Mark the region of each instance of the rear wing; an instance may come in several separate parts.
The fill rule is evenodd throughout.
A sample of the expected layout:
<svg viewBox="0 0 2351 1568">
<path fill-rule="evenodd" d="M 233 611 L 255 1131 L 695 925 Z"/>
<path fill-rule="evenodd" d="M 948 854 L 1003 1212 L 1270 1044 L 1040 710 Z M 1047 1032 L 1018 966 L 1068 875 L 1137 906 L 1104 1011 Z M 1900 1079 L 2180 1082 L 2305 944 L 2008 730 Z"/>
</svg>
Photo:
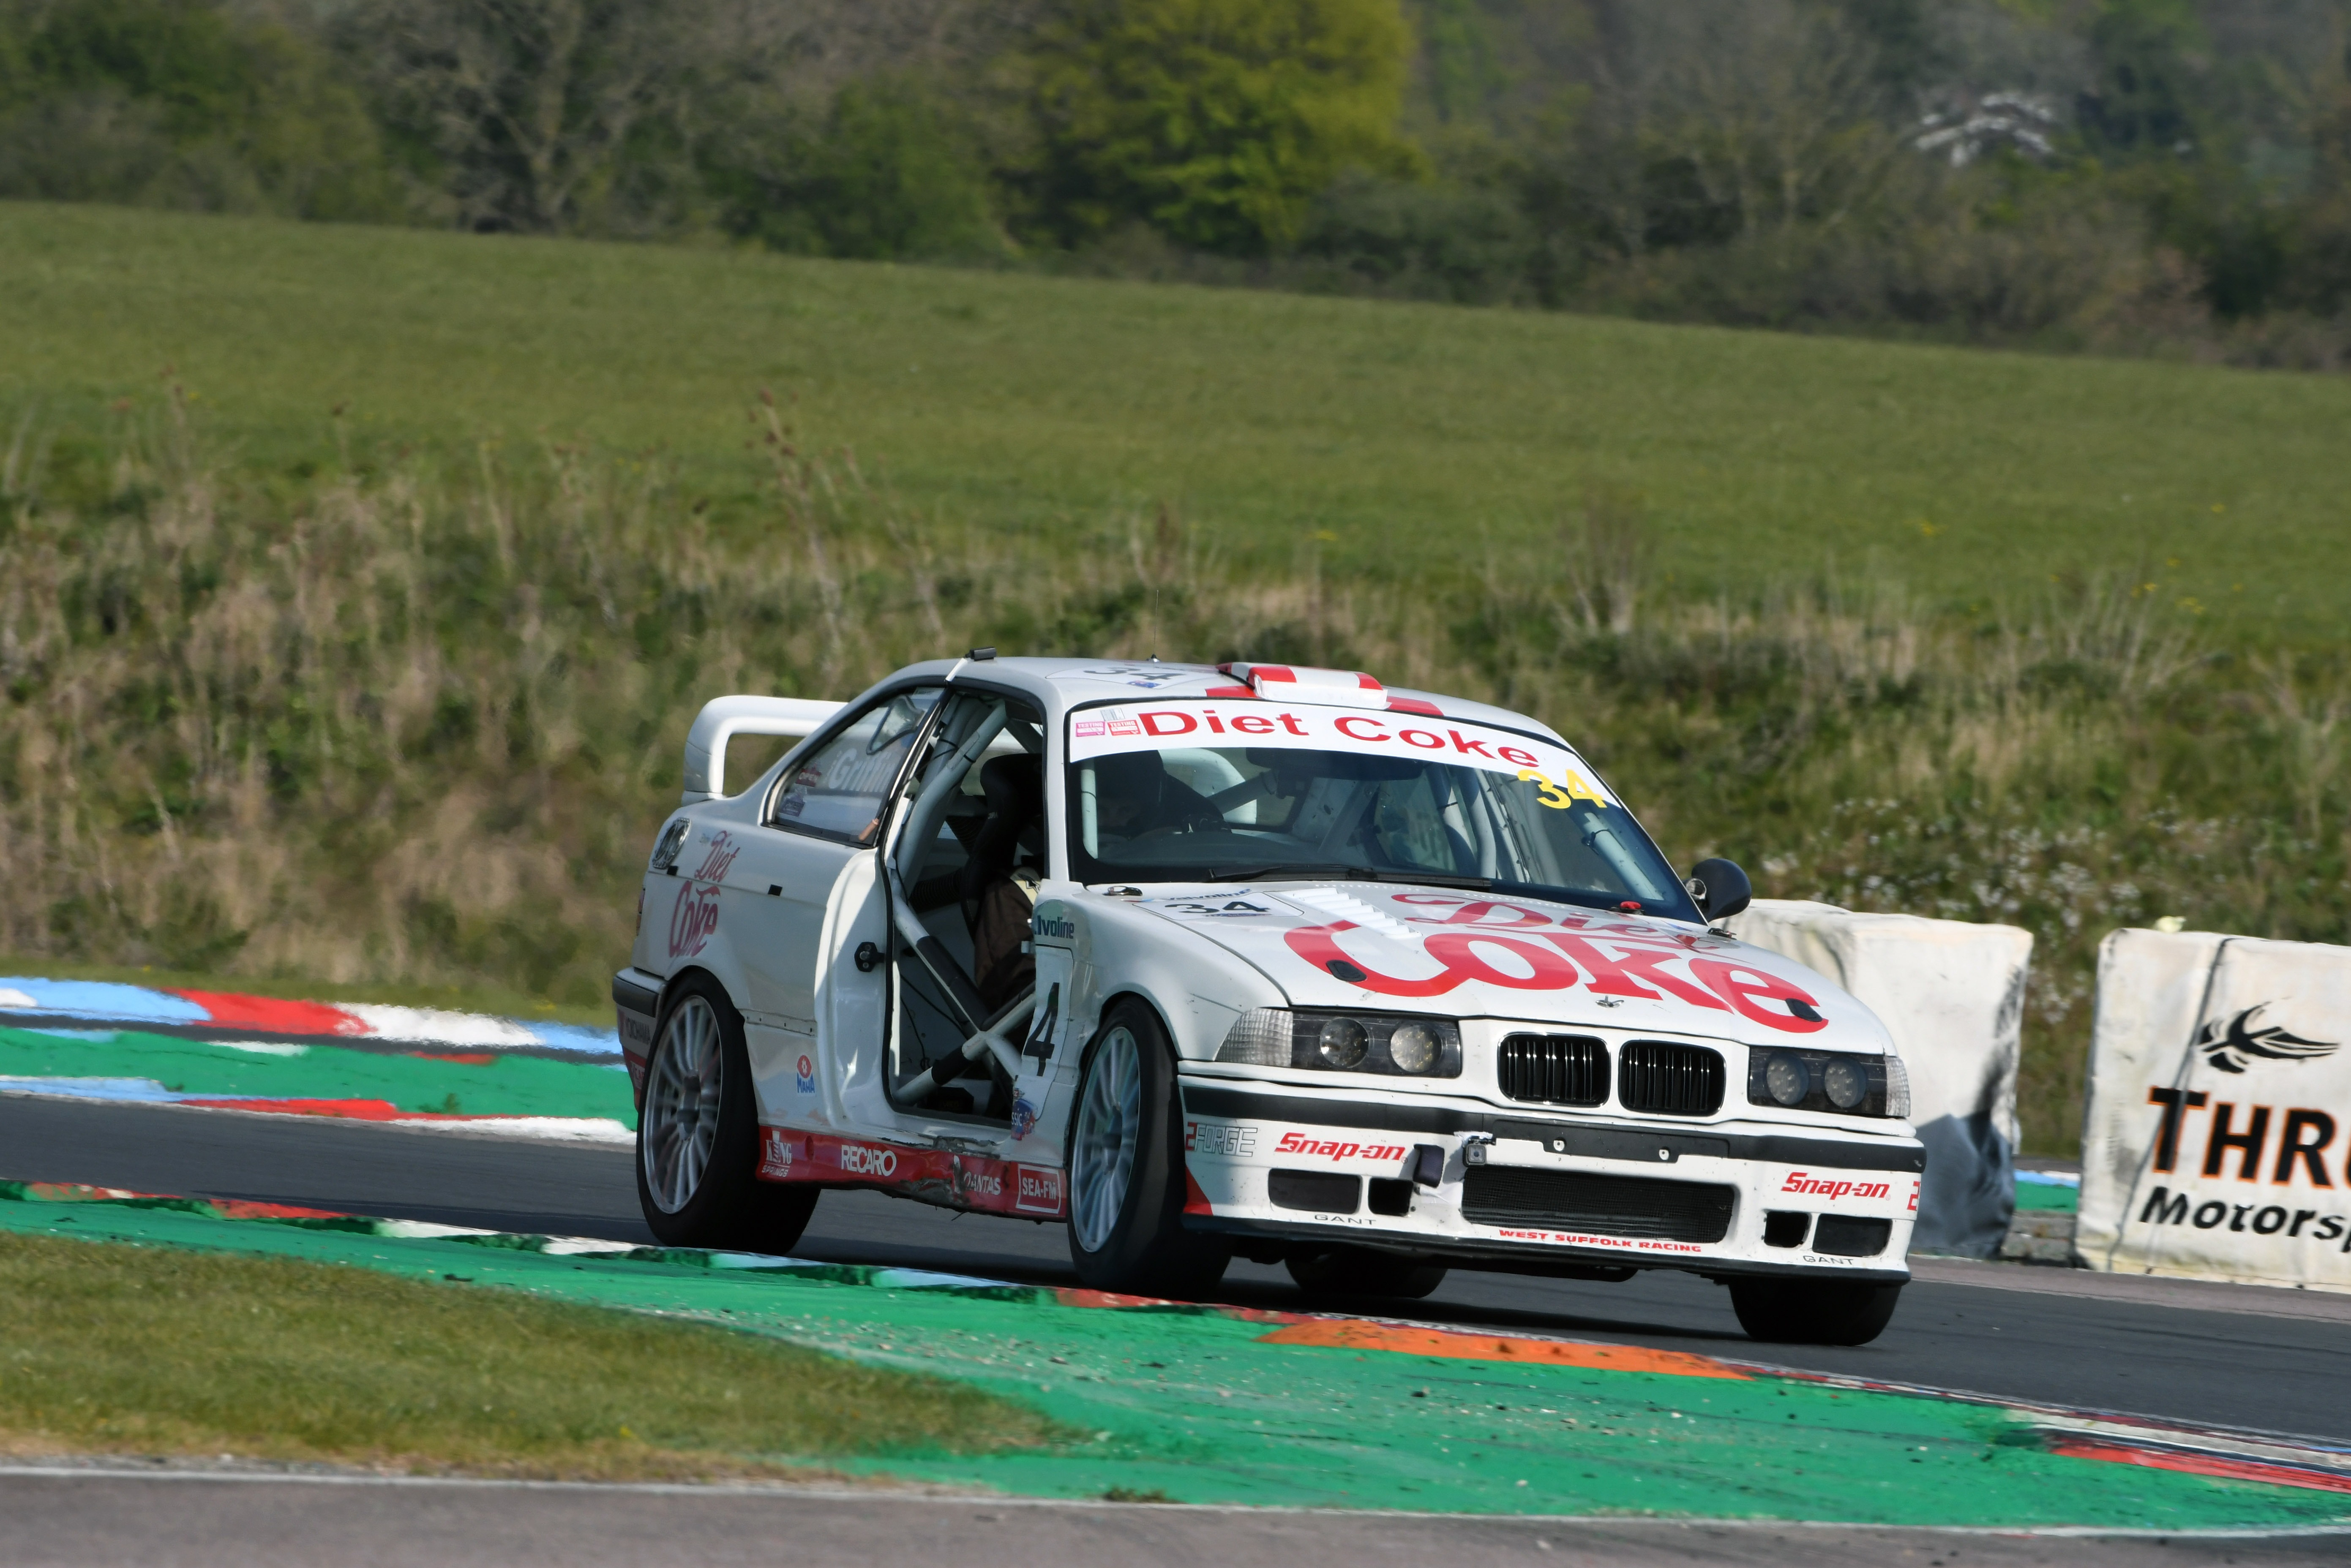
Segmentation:
<svg viewBox="0 0 2351 1568">
<path fill-rule="evenodd" d="M 789 699 L 748 695 L 727 695 L 708 701 L 694 722 L 684 745 L 683 805 L 718 799 L 724 785 L 726 751 L 729 741 L 737 734 L 801 738 L 810 734 L 836 714 L 846 704 L 832 701 Z"/>
</svg>

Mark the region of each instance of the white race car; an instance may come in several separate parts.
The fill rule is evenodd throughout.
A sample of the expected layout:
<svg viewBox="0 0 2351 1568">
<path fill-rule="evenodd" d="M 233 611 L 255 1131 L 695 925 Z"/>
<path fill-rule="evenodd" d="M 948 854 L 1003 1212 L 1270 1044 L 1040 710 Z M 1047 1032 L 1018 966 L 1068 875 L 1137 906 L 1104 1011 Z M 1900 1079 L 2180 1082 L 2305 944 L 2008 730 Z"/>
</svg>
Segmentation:
<svg viewBox="0 0 2351 1568">
<path fill-rule="evenodd" d="M 1426 1295 L 1452 1266 L 1593 1280 L 1675 1267 L 1728 1284 L 1740 1321 L 1758 1338 L 1859 1345 L 1883 1330 L 1902 1287 L 1924 1157 L 1908 1124 L 1908 1079 L 1880 1022 L 1815 972 L 1709 928 L 1747 904 L 1747 877 L 1729 861 L 1701 862 L 1686 885 L 1595 772 L 1548 726 L 1489 705 L 1385 688 L 1367 674 L 1286 667 L 1003 658 L 984 650 L 904 669 L 847 704 L 723 697 L 705 707 L 686 744 L 686 802 L 661 829 L 644 879 L 632 960 L 612 986 L 640 1112 L 638 1177 L 647 1222 L 667 1243 L 784 1251 L 826 1187 L 867 1187 L 956 1210 L 1066 1223 L 1076 1273 L 1102 1291 L 1184 1296 L 1210 1290 L 1234 1255 L 1283 1264 L 1307 1292 L 1355 1297 Z M 806 737 L 747 791 L 720 794 L 727 740 L 745 732 Z"/>
</svg>

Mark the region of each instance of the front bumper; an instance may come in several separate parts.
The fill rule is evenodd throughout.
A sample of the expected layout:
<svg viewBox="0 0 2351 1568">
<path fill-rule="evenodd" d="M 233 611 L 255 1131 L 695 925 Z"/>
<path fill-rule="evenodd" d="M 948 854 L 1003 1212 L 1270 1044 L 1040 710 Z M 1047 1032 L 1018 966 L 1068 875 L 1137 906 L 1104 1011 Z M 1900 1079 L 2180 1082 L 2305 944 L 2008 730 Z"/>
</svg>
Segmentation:
<svg viewBox="0 0 2351 1568">
<path fill-rule="evenodd" d="M 1794 1275 L 1904 1281 L 1925 1152 L 1910 1137 L 1843 1137 L 1738 1120 L 1672 1123 L 1539 1110 L 1502 1111 L 1461 1099 L 1385 1097 L 1186 1074 L 1181 1077 L 1187 1180 L 1186 1227 L 1263 1241 L 1270 1251 L 1295 1242 L 1342 1242 L 1514 1272 L 1589 1276 L 1595 1271 L 1668 1267 L 1710 1275 Z"/>
</svg>

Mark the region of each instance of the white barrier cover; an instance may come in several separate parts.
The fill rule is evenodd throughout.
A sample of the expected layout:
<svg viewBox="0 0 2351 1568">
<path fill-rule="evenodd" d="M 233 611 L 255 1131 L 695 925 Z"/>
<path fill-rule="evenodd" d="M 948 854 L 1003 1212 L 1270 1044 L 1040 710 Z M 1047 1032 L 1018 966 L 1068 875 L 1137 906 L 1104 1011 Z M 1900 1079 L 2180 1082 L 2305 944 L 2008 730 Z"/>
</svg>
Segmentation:
<svg viewBox="0 0 2351 1568">
<path fill-rule="evenodd" d="M 1909 1073 L 1913 1096 L 1912 1120 L 1928 1152 L 1914 1249 L 1987 1257 L 1999 1249 L 2013 1212 L 2013 1155 L 2019 1137 L 2016 1101 L 2022 1002 L 2033 937 L 2024 929 L 1894 914 L 1855 913 L 1822 902 L 1759 899 L 1728 924 L 1738 938 L 1792 959 L 1822 972 L 1871 1009 L 1886 1026 Z"/>
<path fill-rule="evenodd" d="M 2121 929 L 2102 943 L 2085 1116 L 2078 1251 L 2093 1269 L 2351 1290 L 2351 1175 L 2346 1148 L 2351 1096 L 2351 948 L 2199 933 Z"/>
</svg>

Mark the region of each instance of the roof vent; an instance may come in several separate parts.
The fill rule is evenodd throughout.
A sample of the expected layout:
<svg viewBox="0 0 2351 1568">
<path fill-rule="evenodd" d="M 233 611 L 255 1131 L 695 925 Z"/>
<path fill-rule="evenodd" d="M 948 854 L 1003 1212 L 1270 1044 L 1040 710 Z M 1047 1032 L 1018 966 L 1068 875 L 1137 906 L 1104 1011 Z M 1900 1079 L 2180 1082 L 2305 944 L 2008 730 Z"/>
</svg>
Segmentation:
<svg viewBox="0 0 2351 1568">
<path fill-rule="evenodd" d="M 1295 703 L 1385 710 L 1390 704 L 1386 691 L 1376 678 L 1363 672 L 1306 667 L 1236 662 L 1217 668 L 1252 688 L 1260 699 Z"/>
</svg>

